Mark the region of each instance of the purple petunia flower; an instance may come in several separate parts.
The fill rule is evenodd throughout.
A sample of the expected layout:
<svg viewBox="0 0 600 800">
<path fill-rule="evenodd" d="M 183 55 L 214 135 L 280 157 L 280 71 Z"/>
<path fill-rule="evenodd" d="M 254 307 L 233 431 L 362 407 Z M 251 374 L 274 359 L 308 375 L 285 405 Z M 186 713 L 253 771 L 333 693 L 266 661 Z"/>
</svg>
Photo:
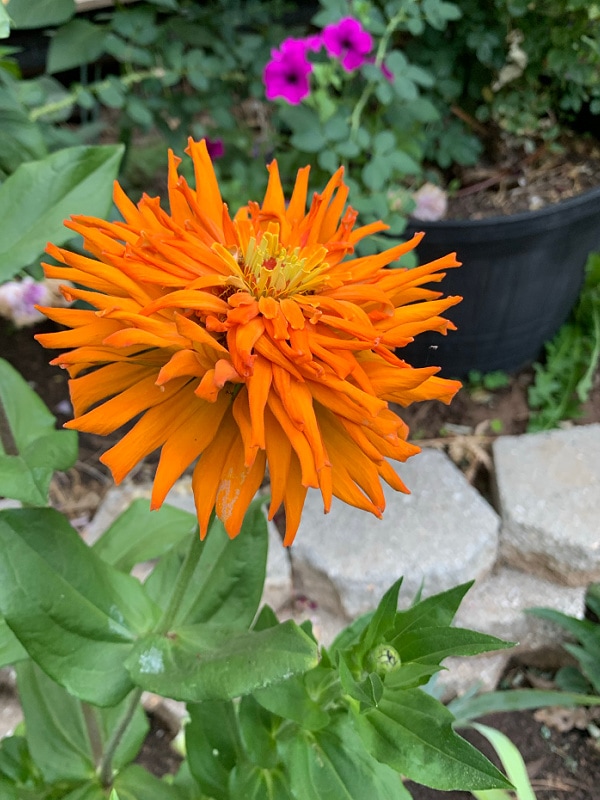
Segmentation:
<svg viewBox="0 0 600 800">
<path fill-rule="evenodd" d="M 311 48 L 307 40 L 288 38 L 282 42 L 279 48 L 272 51 L 272 59 L 266 66 L 263 73 L 267 99 L 271 100 L 281 96 L 291 104 L 298 104 L 311 92 L 308 77 L 312 70 L 312 66 L 306 56 L 307 49 Z"/>
<path fill-rule="evenodd" d="M 222 139 L 211 139 L 205 136 L 205 140 L 209 157 L 213 160 L 223 157 L 225 150 L 224 143 Z"/>
<path fill-rule="evenodd" d="M 367 59 L 367 54 L 371 51 L 373 44 L 371 35 L 364 29 L 359 21 L 351 17 L 347 17 L 342 19 L 337 23 L 326 26 L 322 33 L 323 42 L 329 55 L 339 58 L 343 67 L 347 71 L 351 71 L 361 66 Z"/>
</svg>

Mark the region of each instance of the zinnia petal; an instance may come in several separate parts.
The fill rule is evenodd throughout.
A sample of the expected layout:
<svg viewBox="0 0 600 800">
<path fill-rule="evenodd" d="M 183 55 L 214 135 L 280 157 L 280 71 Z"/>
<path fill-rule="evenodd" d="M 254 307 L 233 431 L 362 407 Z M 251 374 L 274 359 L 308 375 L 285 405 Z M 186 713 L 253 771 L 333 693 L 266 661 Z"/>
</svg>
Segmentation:
<svg viewBox="0 0 600 800">
<path fill-rule="evenodd" d="M 67 350 L 53 361 L 68 370 L 75 417 L 67 427 L 106 435 L 134 419 L 134 425 L 102 458 L 118 481 L 153 450 L 160 449 L 151 507 L 158 508 L 176 479 L 196 461 L 192 483 L 201 535 L 205 535 L 214 509 L 231 537 L 237 535 L 250 502 L 268 472 L 272 493 L 270 518 L 284 505 L 286 520 L 285 545 L 293 542 L 308 488 L 319 490 L 327 512 L 333 496 L 381 517 L 385 504 L 381 480 L 399 491 L 407 491 L 388 459 L 403 462 L 419 450 L 407 441 L 408 428 L 389 405 L 436 398 L 448 403 L 461 384 L 438 377 L 436 368 L 414 369 L 398 357 L 395 350 L 423 330 L 451 330 L 454 326 L 443 315 L 456 301 L 422 285 L 440 280 L 444 270 L 458 265 L 453 254 L 413 270 L 389 269 L 391 263 L 416 246 L 421 236 L 372 256 L 353 258 L 355 242 L 386 227 L 380 221 L 355 229 L 356 211 L 346 206 L 348 191 L 340 169 L 308 205 L 308 168 L 301 169 L 288 204 L 275 162 L 271 165 L 264 203 L 250 202 L 231 218 L 223 201 L 205 142 L 189 142 L 188 153 L 194 164 L 196 189 L 178 175 L 178 159 L 170 154 L 168 181 L 170 214 L 163 210 L 158 199 L 145 197 L 135 206 L 117 185 L 114 199 L 124 218 L 116 223 L 81 216 L 68 225 L 82 235 L 90 255 L 78 255 L 52 245 L 47 248 L 60 266 L 46 265 L 46 273 L 78 285 L 63 287 L 64 296 L 86 300 L 95 310 L 41 309 L 68 330 L 38 336 L 44 346 Z M 273 58 L 280 67 L 288 59 L 305 70 L 306 46 L 291 40 Z M 351 20 L 338 31 L 362 54 L 370 42 Z"/>
</svg>

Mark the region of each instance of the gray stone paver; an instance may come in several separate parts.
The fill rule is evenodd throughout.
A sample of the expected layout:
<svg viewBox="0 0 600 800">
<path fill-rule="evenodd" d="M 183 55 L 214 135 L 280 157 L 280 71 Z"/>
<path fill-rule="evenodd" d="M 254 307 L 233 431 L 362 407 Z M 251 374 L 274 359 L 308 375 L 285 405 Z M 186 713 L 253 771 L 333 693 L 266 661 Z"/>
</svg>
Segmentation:
<svg viewBox="0 0 600 800">
<path fill-rule="evenodd" d="M 600 579 L 600 424 L 596 424 L 521 436 L 500 437 L 494 444 L 493 450 L 499 501 L 502 509 L 501 554 L 506 561 L 531 572 L 571 586 L 583 586 L 592 581 Z"/>
<path fill-rule="evenodd" d="M 299 530 L 291 551 L 294 576 L 300 589 L 331 611 L 339 611 L 350 619 L 373 608 L 390 585 L 401 576 L 405 576 L 400 599 L 407 605 L 424 582 L 424 597 L 472 579 L 481 578 L 489 572 L 496 559 L 499 523 L 498 517 L 491 507 L 468 483 L 460 471 L 445 454 L 434 450 L 426 450 L 397 469 L 412 494 L 406 495 L 385 489 L 387 507 L 381 520 L 335 500 L 328 515 L 323 514 L 322 501 L 318 492 L 309 492 Z"/>
</svg>

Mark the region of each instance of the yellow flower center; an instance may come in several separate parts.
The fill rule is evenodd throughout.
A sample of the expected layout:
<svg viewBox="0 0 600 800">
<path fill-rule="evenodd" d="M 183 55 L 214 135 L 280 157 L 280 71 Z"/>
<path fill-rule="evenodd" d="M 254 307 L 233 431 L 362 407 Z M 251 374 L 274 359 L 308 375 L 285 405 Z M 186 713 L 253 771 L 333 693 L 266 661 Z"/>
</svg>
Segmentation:
<svg viewBox="0 0 600 800">
<path fill-rule="evenodd" d="M 267 231 L 263 233 L 259 241 L 254 237 L 250 238 L 245 253 L 243 253 L 240 265 L 247 290 L 256 297 L 272 297 L 278 299 L 299 293 L 309 293 L 314 291 L 328 280 L 326 273 L 329 265 L 324 261 L 327 254 L 327 249 L 319 245 L 300 248 L 289 249 L 281 245 L 278 232 Z"/>
</svg>

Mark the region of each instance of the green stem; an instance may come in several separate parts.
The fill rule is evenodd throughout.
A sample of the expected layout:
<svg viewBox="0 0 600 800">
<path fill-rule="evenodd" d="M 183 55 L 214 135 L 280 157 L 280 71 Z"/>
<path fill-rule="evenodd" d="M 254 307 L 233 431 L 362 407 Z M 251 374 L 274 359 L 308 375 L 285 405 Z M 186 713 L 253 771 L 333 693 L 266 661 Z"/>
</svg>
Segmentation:
<svg viewBox="0 0 600 800">
<path fill-rule="evenodd" d="M 18 447 L 13 435 L 8 417 L 0 395 L 0 443 L 6 455 L 15 456 L 19 455 Z"/>
<path fill-rule="evenodd" d="M 113 779 L 113 769 L 112 762 L 117 749 L 135 714 L 143 692 L 142 688 L 136 688 L 131 695 L 126 709 L 117 727 L 113 732 L 104 752 L 99 767 L 99 777 L 102 787 L 107 788 L 111 786 Z"/>
<path fill-rule="evenodd" d="M 86 702 L 81 702 L 81 707 L 91 748 L 95 766 L 99 767 L 102 760 L 102 738 L 97 719 L 95 709 Z"/>
<path fill-rule="evenodd" d="M 155 633 L 163 634 L 167 633 L 174 620 L 188 586 L 190 580 L 195 570 L 201 549 L 200 541 L 192 535 L 190 544 L 180 568 L 168 605 L 164 612 L 155 629 Z"/>
<path fill-rule="evenodd" d="M 405 12 L 400 12 L 390 19 L 382 36 L 378 46 L 374 64 L 379 69 L 383 63 L 389 42 L 392 35 L 400 23 L 405 20 Z M 363 111 L 375 88 L 376 82 L 370 80 L 365 87 L 352 113 L 350 121 L 351 135 L 351 139 L 355 134 L 359 127 Z"/>
<path fill-rule="evenodd" d="M 175 618 L 190 581 L 196 568 L 201 550 L 200 541 L 192 534 L 189 546 L 174 584 L 174 588 L 166 608 L 154 629 L 153 633 L 163 635 L 167 633 Z M 133 718 L 143 692 L 142 688 L 136 688 L 131 695 L 127 707 L 119 724 L 113 733 L 106 747 L 99 766 L 99 777 L 103 787 L 108 787 L 112 784 L 113 776 L 112 762 L 116 751 Z"/>
<path fill-rule="evenodd" d="M 67 96 L 60 100 L 48 103 L 35 109 L 30 112 L 29 117 L 30 121 L 34 122 L 47 115 L 50 115 L 68 108 L 77 102 L 78 95 L 84 91 L 84 87 L 78 86 Z M 120 83 L 126 88 L 149 78 L 160 78 L 164 77 L 166 70 L 162 67 L 154 67 L 156 68 L 137 72 L 133 72 L 119 78 Z M 94 93 L 110 88 L 111 82 L 108 78 L 104 80 L 86 87 L 87 91 Z"/>
</svg>

